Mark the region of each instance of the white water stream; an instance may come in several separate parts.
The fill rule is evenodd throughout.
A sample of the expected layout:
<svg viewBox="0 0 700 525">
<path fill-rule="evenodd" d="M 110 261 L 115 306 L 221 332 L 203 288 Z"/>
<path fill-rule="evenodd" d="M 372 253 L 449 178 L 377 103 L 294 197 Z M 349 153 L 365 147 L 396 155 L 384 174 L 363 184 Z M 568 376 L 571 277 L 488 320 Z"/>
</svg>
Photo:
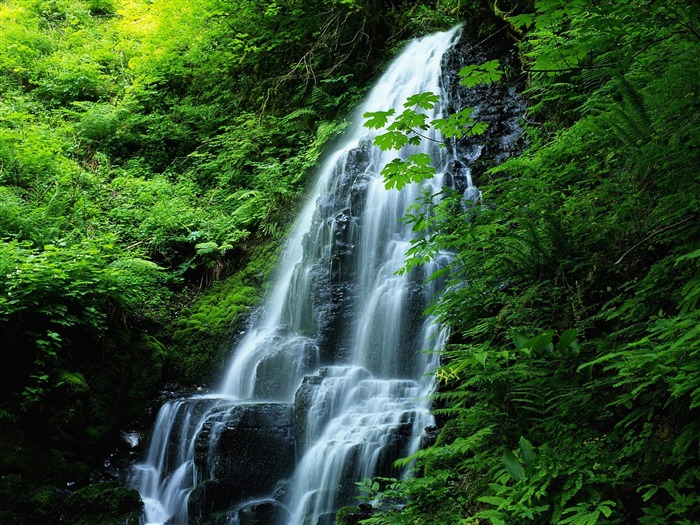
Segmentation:
<svg viewBox="0 0 700 525">
<path fill-rule="evenodd" d="M 145 503 L 144 524 L 187 525 L 188 496 L 195 485 L 213 473 L 197 471 L 195 458 L 198 436 L 206 425 L 211 454 L 215 454 L 219 432 L 238 405 L 254 403 L 294 403 L 303 382 L 307 392 L 303 427 L 296 435 L 296 467 L 280 504 L 285 510 L 277 519 L 289 525 L 327 523 L 339 507 L 352 502 L 354 482 L 375 475 L 399 456 L 416 449 L 424 428 L 434 423 L 427 407 L 432 384 L 429 375 L 445 337 L 445 331 L 421 313 L 439 291 L 440 282 L 423 285 L 424 278 L 448 259 L 438 257 L 430 268 L 397 275 L 413 234 L 400 220 L 424 188 L 436 194 L 444 185 L 440 174 L 421 185 L 413 184 L 399 191 L 385 189 L 379 171 L 397 152 L 382 152 L 370 144 L 374 133 L 361 126 L 363 112 L 394 109 L 400 114 L 407 96 L 423 92 L 441 93 L 441 58 L 457 38 L 458 29 L 412 41 L 390 66 L 368 96 L 340 146 L 323 163 L 307 205 L 302 210 L 281 257 L 273 286 L 255 322 L 235 349 L 219 393 L 167 402 L 158 415 L 146 460 L 134 468 L 131 485 L 138 489 Z M 401 151 L 402 158 L 419 151 L 430 154 L 442 168 L 452 161 L 429 139 Z M 233 510 L 229 523 L 238 522 Z"/>
</svg>

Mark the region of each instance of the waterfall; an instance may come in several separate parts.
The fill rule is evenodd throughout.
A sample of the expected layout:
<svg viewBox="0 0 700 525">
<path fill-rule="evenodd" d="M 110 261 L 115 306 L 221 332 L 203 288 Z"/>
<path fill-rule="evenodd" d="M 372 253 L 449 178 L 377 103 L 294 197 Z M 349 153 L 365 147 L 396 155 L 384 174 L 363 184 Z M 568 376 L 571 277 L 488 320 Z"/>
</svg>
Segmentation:
<svg viewBox="0 0 700 525">
<path fill-rule="evenodd" d="M 336 509 L 355 502 L 356 482 L 375 475 L 400 475 L 391 467 L 394 460 L 417 449 L 424 429 L 434 423 L 427 402 L 432 386 L 430 374 L 446 335 L 444 330 L 422 313 L 441 288 L 438 280 L 424 284 L 426 276 L 450 259 L 448 254 L 436 257 L 431 266 L 399 274 L 413 233 L 400 219 L 424 190 L 436 193 L 456 177 L 438 174 L 431 180 L 396 190 L 386 190 L 379 172 L 397 153 L 380 151 L 371 144 L 374 134 L 361 126 L 363 112 L 395 108 L 399 114 L 408 95 L 442 91 L 442 57 L 458 37 L 458 29 L 421 38 L 409 44 L 372 89 L 339 147 L 322 164 L 310 197 L 286 243 L 270 293 L 252 325 L 233 352 L 226 376 L 217 393 L 170 401 L 159 412 L 145 461 L 133 468 L 130 484 L 139 491 L 145 504 L 144 524 L 182 525 L 200 520 L 191 516 L 197 513 L 216 523 L 323 524 L 332 522 Z M 430 139 L 417 146 L 408 146 L 399 154 L 403 157 L 419 152 L 429 153 L 442 169 L 457 160 Z M 438 117 L 441 109 L 436 107 L 430 117 Z"/>
</svg>

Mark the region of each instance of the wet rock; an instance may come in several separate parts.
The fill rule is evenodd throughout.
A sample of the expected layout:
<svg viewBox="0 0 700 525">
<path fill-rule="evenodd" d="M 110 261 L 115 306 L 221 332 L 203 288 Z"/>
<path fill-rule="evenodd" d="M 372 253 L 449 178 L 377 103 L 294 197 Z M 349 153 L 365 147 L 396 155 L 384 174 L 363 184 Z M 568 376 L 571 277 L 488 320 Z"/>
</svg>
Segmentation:
<svg viewBox="0 0 700 525">
<path fill-rule="evenodd" d="M 304 451 L 308 445 L 307 424 L 315 391 L 324 379 L 318 375 L 305 377 L 301 385 L 297 390 L 295 397 L 294 421 L 295 435 L 297 444 L 299 451 Z"/>
<path fill-rule="evenodd" d="M 494 39 L 487 44 L 475 46 L 471 40 L 468 31 L 464 31 L 462 39 L 444 56 L 443 81 L 450 103 L 449 113 L 466 108 L 475 108 L 472 116 L 478 121 L 487 123 L 488 127 L 482 135 L 464 138 L 458 141 L 454 141 L 449 145 L 469 166 L 474 182 L 478 187 L 486 170 L 521 152 L 525 145 L 525 138 L 519 123 L 526 111 L 526 104 L 518 89 L 522 87 L 515 84 L 508 78 L 501 82 L 467 88 L 461 85 L 458 73 L 462 67 L 471 64 L 478 64 L 494 59 L 498 59 L 502 70 L 518 72 L 520 67 L 512 42 L 507 39 Z M 460 192 L 464 192 L 463 182 L 459 181 L 460 173 L 451 166 L 452 185 Z"/>
<path fill-rule="evenodd" d="M 288 509 L 275 500 L 269 499 L 248 503 L 238 508 L 237 515 L 239 525 L 273 525 L 286 521 L 291 517 Z"/>
<path fill-rule="evenodd" d="M 347 383 L 335 385 L 329 388 L 322 386 L 325 380 L 332 377 L 350 377 L 343 374 L 337 375 L 333 372 L 334 367 L 324 367 L 319 370 L 317 374 L 304 377 L 302 383 L 296 391 L 294 406 L 294 414 L 295 436 L 297 444 L 297 451 L 301 456 L 312 440 L 318 437 L 317 435 L 307 436 L 309 423 L 312 419 L 319 430 L 336 414 L 332 414 L 333 402 L 342 396 L 338 389 L 345 387 Z M 354 369 L 351 382 L 355 382 L 372 377 L 367 370 L 360 369 Z"/>
<path fill-rule="evenodd" d="M 434 445 L 436 441 L 439 434 L 439 430 L 437 426 L 433 425 L 425 427 L 424 432 L 421 436 L 420 441 L 420 449 L 428 448 Z"/>
<path fill-rule="evenodd" d="M 315 340 L 305 337 L 294 336 L 279 340 L 273 344 L 274 350 L 261 360 L 256 369 L 256 376 L 254 392 L 254 397 L 260 399 L 277 400 L 290 399 L 294 393 L 299 381 L 304 374 L 318 367 L 319 349 Z M 280 374 L 280 370 L 284 370 L 295 373 Z"/>
<path fill-rule="evenodd" d="M 261 403 L 235 406 L 232 410 L 229 419 L 222 428 L 216 429 L 218 439 L 214 453 L 208 449 L 212 429 L 204 428 L 197 438 L 195 457 L 195 462 L 200 472 L 213 472 L 212 479 L 199 485 L 190 497 L 190 515 L 200 516 L 231 507 L 246 500 L 271 494 L 281 479 L 289 477 L 295 467 L 296 449 L 294 434 L 293 408 L 291 404 L 279 403 Z"/>
<path fill-rule="evenodd" d="M 361 503 L 358 507 L 350 506 L 341 508 L 337 513 L 335 523 L 338 525 L 358 525 L 363 520 L 369 519 L 372 515 L 374 511 L 373 507 L 369 504 L 365 503 Z"/>
<path fill-rule="evenodd" d="M 376 474 L 374 475 L 385 477 L 396 477 L 400 475 L 401 471 L 393 466 L 393 462 L 398 458 L 407 456 L 408 454 L 413 425 L 412 421 L 408 421 L 396 427 L 391 429 L 385 444 L 381 449 L 377 463 Z"/>
</svg>

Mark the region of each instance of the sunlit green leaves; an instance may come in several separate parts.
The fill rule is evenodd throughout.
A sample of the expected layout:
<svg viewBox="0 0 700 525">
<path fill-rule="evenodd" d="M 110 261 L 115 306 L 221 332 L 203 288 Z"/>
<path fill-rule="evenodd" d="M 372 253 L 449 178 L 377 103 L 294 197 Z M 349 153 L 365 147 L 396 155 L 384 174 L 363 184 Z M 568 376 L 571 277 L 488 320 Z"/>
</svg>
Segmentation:
<svg viewBox="0 0 700 525">
<path fill-rule="evenodd" d="M 480 64 L 469 65 L 462 68 L 459 72 L 460 80 L 461 84 L 469 88 L 482 84 L 485 85 L 500 80 L 503 73 L 499 68 L 500 64 L 498 60 L 494 59 Z"/>
<path fill-rule="evenodd" d="M 397 116 L 394 109 L 364 113 L 366 128 L 387 130 L 373 138 L 373 143 L 383 151 L 400 150 L 407 145 L 419 145 L 427 137 L 423 134 L 432 128 L 441 134 L 444 140 L 458 140 L 468 136 L 476 136 L 484 133 L 489 125 L 473 118 L 474 108 L 466 108 L 451 114 L 446 118 L 430 119 L 424 111 L 433 109 L 439 100 L 439 96 L 431 92 L 424 92 L 409 96 L 404 105 L 406 109 Z M 414 154 L 405 160 L 394 159 L 382 169 L 386 187 L 400 189 L 407 184 L 424 180 L 433 176 L 435 170 L 430 164 L 430 157 L 425 154 Z M 460 74 L 463 78 L 462 83 L 470 87 L 495 81 L 500 78 L 501 73 L 498 69 L 498 61 L 494 60 L 483 64 L 465 67 Z"/>
<path fill-rule="evenodd" d="M 440 97 L 436 94 L 431 92 L 425 92 L 417 94 L 409 96 L 404 104 L 404 107 L 409 108 L 416 106 L 426 110 L 434 108 L 435 104 L 439 101 Z"/>
<path fill-rule="evenodd" d="M 399 149 L 408 143 L 409 138 L 403 131 L 389 131 L 374 138 L 374 144 L 382 150 Z"/>
<path fill-rule="evenodd" d="M 534 23 L 535 15 L 533 14 L 521 14 L 509 17 L 508 16 L 508 21 L 516 28 L 521 28 L 525 27 L 526 28 L 530 26 Z"/>
<path fill-rule="evenodd" d="M 394 115 L 396 110 L 392 109 L 386 111 L 366 112 L 363 116 L 366 120 L 364 126 L 374 129 L 380 129 L 386 127 L 388 123 L 390 117 Z"/>
<path fill-rule="evenodd" d="M 410 132 L 411 130 L 418 129 L 425 130 L 429 128 L 428 117 L 426 114 L 414 111 L 415 110 L 405 109 L 392 123 L 388 129 L 392 129 L 401 130 L 405 132 Z"/>
<path fill-rule="evenodd" d="M 405 161 L 397 158 L 386 164 L 381 173 L 384 178 L 386 188 L 389 189 L 393 188 L 399 190 L 408 184 L 416 182 L 420 182 L 434 175 L 434 170 L 431 157 L 423 152 L 409 156 Z"/>
<path fill-rule="evenodd" d="M 473 118 L 474 108 L 467 108 L 452 114 L 447 119 L 435 119 L 432 123 L 435 127 L 442 135 L 445 139 L 460 139 L 466 136 L 475 136 L 483 134 L 488 127 L 487 123 L 479 121 Z"/>
</svg>

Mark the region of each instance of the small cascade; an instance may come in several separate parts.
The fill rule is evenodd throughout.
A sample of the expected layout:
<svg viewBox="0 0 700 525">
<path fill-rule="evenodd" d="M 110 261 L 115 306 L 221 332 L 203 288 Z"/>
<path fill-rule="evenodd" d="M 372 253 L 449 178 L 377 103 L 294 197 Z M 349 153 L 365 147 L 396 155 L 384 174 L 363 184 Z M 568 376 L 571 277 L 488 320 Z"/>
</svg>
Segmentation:
<svg viewBox="0 0 700 525">
<path fill-rule="evenodd" d="M 379 172 L 397 153 L 380 151 L 372 145 L 373 133 L 361 126 L 363 112 L 395 108 L 399 114 L 407 97 L 420 92 L 443 92 L 442 57 L 458 38 L 458 28 L 411 42 L 377 83 L 358 112 L 355 125 L 321 167 L 308 204 L 303 209 L 281 255 L 274 284 L 252 327 L 234 350 L 219 393 L 167 402 L 158 415 L 146 460 L 134 468 L 130 484 L 139 490 L 146 505 L 144 524 L 179 525 L 190 523 L 265 523 L 271 525 L 321 525 L 334 522 L 334 512 L 343 505 L 355 503 L 357 481 L 377 475 L 401 475 L 391 466 L 395 460 L 417 450 L 424 429 L 434 424 L 427 399 L 433 387 L 429 374 L 445 341 L 445 331 L 422 312 L 441 290 L 439 279 L 424 285 L 427 276 L 449 261 L 449 253 L 436 257 L 431 266 L 399 274 L 413 233 L 400 219 L 425 190 L 434 194 L 459 179 L 466 198 L 474 200 L 479 194 L 470 181 L 468 161 L 437 147 L 438 135 L 400 152 L 401 157 L 422 151 L 435 158 L 439 173 L 432 180 L 397 190 L 386 190 Z M 441 108 L 435 108 L 430 117 L 440 117 Z"/>
</svg>

